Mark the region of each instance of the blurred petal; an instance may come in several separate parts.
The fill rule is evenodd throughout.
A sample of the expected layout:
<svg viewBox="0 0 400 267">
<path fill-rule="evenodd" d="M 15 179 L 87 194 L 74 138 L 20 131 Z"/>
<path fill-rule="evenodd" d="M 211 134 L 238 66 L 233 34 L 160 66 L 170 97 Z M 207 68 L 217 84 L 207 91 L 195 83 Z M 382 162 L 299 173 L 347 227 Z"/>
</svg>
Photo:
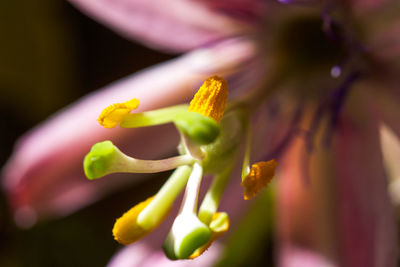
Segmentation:
<svg viewBox="0 0 400 267">
<path fill-rule="evenodd" d="M 254 50 L 251 42 L 240 39 L 232 39 L 211 48 L 198 50 L 176 59 L 133 75 L 85 97 L 40 125 L 24 136 L 17 144 L 14 153 L 3 170 L 3 183 L 10 197 L 10 201 L 16 212 L 16 218 L 21 225 L 29 226 L 33 218 L 44 215 L 64 215 L 95 200 L 105 192 L 128 181 L 119 177 L 108 177 L 94 183 L 86 180 L 82 168 L 82 159 L 94 143 L 108 138 L 127 153 L 133 153 L 136 157 L 149 158 L 168 152 L 177 145 L 177 136 L 173 126 L 161 126 L 159 132 L 149 128 L 137 129 L 105 129 L 98 125 L 96 120 L 102 109 L 111 103 L 124 101 L 136 96 L 140 101 L 139 111 L 153 109 L 175 104 L 188 100 L 206 77 L 217 74 L 225 76 L 238 71 L 241 65 L 252 57 Z M 134 176 L 134 180 L 142 176 Z"/>
<path fill-rule="evenodd" d="M 305 267 L 332 267 L 336 266 L 321 255 L 313 251 L 303 249 L 298 247 L 293 246 L 286 246 L 280 254 L 281 258 L 281 265 L 279 266 L 286 267 L 300 267 L 298 266 Z"/>
<path fill-rule="evenodd" d="M 318 219 L 322 217 L 318 212 L 316 203 L 324 203 L 323 199 L 318 201 L 318 188 L 322 182 L 320 179 L 315 181 L 314 177 L 308 177 L 309 184 L 304 183 L 303 159 L 308 156 L 304 142 L 298 137 L 292 143 L 284 158 L 280 161 L 280 165 L 277 182 L 277 212 L 278 242 L 279 247 L 278 262 L 278 266 L 291 266 L 292 262 L 296 262 L 299 256 L 298 251 L 305 251 L 319 255 L 323 254 L 319 246 L 320 232 L 321 228 L 318 224 Z"/>
<path fill-rule="evenodd" d="M 380 25 L 374 25 L 366 24 L 365 27 L 369 27 L 368 38 L 369 48 L 374 56 L 384 63 L 385 69 L 393 68 L 398 70 L 400 66 L 399 62 L 400 56 L 400 18 L 397 15 L 400 11 L 400 8 L 396 8 L 398 9 L 398 13 L 396 13 L 397 16 L 393 18 L 380 23 Z"/>
<path fill-rule="evenodd" d="M 134 244 L 123 249 L 116 254 L 108 265 L 110 267 L 127 267 L 125 266 L 134 267 L 180 267 L 195 267 L 212 266 L 213 264 L 218 258 L 220 252 L 220 248 L 218 243 L 214 243 L 202 256 L 192 260 L 188 260 L 172 261 L 167 258 L 161 248 L 157 249 L 154 249 L 146 245 L 147 244 L 142 242 Z"/>
<path fill-rule="evenodd" d="M 400 80 L 398 78 L 394 79 L 383 80 L 373 81 L 367 81 L 364 83 L 360 84 L 364 92 L 364 100 L 368 105 L 369 110 L 374 118 L 379 120 L 383 122 L 398 136 L 400 136 L 400 104 L 400 86 L 397 84 L 400 84 Z"/>
<path fill-rule="evenodd" d="M 150 47 L 176 52 L 180 52 L 190 50 L 196 47 L 224 38 L 242 33 L 249 30 L 249 27 L 239 21 L 215 12 L 199 1 L 181 0 L 167 1 L 157 0 L 71 0 L 70 1 L 89 15 L 97 19 L 127 38 L 132 38 L 141 42 Z"/>
<path fill-rule="evenodd" d="M 262 0 L 221 0 L 217 1 L 209 0 L 196 0 L 205 4 L 210 8 L 222 14 L 226 14 L 239 20 L 246 21 L 250 23 L 255 22 L 259 19 L 266 14 L 266 7 L 267 3 Z"/>
<path fill-rule="evenodd" d="M 374 118 L 367 115 L 368 110 L 359 95 L 360 91 L 353 91 L 352 98 L 348 100 L 345 111 L 334 134 L 331 146 L 332 154 L 328 149 L 321 147 L 311 155 L 310 186 L 303 185 L 299 182 L 301 173 L 298 162 L 306 155 L 301 140 L 292 148 L 286 159 L 280 183 L 281 192 L 279 213 L 280 231 L 280 240 L 283 252 L 290 246 L 295 246 L 314 251 L 323 255 L 341 266 L 361 267 L 376 266 L 396 266 L 396 230 L 393 209 L 387 195 L 387 182 L 385 177 L 379 140 L 378 123 Z M 281 254 L 281 261 L 285 262 L 284 256 L 290 256 L 290 254 Z"/>
<path fill-rule="evenodd" d="M 386 0 L 388 1 L 376 1 L 378 2 L 383 2 L 376 6 L 372 6 L 368 13 L 362 15 L 359 19 L 362 30 L 365 34 L 363 37 L 363 47 L 379 65 L 374 71 L 379 74 L 396 77 L 400 67 L 400 16 L 398 15 L 400 12 L 400 1 Z M 374 19 L 370 20 L 372 16 Z"/>
<path fill-rule="evenodd" d="M 366 111 L 365 107 L 352 101 L 353 106 L 347 120 L 344 120 L 337 135 L 336 156 L 336 165 L 339 178 L 336 182 L 338 198 L 338 215 L 340 251 L 344 266 L 396 266 L 397 253 L 395 220 L 393 215 L 393 208 L 388 198 L 387 183 L 384 171 L 379 139 L 379 126 L 377 122 L 364 116 L 355 124 L 355 118 L 360 115 L 356 109 Z"/>
<path fill-rule="evenodd" d="M 398 164 L 400 157 L 400 140 L 398 136 L 396 136 L 392 130 L 383 123 L 380 127 L 380 139 L 381 143 L 384 162 L 385 172 L 389 179 L 389 191 L 391 199 L 394 205 L 398 208 L 400 204 L 400 164 Z"/>
<path fill-rule="evenodd" d="M 372 12 L 377 9 L 392 2 L 393 3 L 397 1 L 393 0 L 346 0 L 345 3 L 347 3 L 352 7 L 352 11 L 356 14 L 362 14 L 364 15 L 369 12 Z"/>
</svg>

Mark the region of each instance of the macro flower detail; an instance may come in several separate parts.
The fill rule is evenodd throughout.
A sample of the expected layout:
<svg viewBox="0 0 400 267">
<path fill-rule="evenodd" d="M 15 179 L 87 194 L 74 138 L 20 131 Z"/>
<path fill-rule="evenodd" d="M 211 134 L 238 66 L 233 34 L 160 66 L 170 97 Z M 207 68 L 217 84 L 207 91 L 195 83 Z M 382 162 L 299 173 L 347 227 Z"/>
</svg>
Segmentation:
<svg viewBox="0 0 400 267">
<path fill-rule="evenodd" d="M 186 187 L 184 200 L 163 246 L 164 251 L 171 260 L 197 257 L 221 234 L 238 220 L 249 221 L 250 227 L 238 228 L 246 242 L 236 238 L 223 245 L 214 243 L 205 255 L 193 262 L 181 261 L 181 265 L 211 266 L 217 258 L 230 259 L 238 265 L 253 265 L 239 260 L 257 258 L 272 260 L 278 266 L 338 266 L 365 267 L 398 266 L 398 223 L 387 190 L 388 171 L 383 161 L 380 138 L 382 126 L 391 129 L 397 140 L 400 135 L 400 67 L 399 0 L 361 0 L 331 1 L 293 0 L 266 1 L 256 0 L 237 1 L 137 0 L 68 0 L 85 13 L 126 37 L 161 51 L 184 53 L 169 61 L 141 71 L 84 98 L 24 136 L 4 169 L 4 184 L 17 225 L 29 227 L 48 216 L 66 216 L 125 183 L 110 177 L 102 181 L 87 181 L 82 176 L 82 159 L 93 144 L 97 143 L 84 159 L 84 171 L 90 180 L 119 172 L 148 173 L 175 170 L 153 198 L 135 207 L 116 223 L 117 239 L 134 241 L 152 232 L 168 214 L 176 198 Z M 123 248 L 110 262 L 110 266 L 165 266 L 171 264 L 161 253 L 162 235 L 150 235 L 144 242 Z M 96 122 L 97 108 L 136 96 L 144 112 L 124 107 L 109 110 L 110 128 L 119 125 L 124 129 L 169 124 L 176 126 L 180 139 L 177 156 L 156 160 L 142 160 L 131 157 L 132 147 L 150 158 L 170 154 L 178 142 L 170 140 L 178 135 L 173 127 L 161 126 L 170 131 L 152 131 L 155 127 L 138 131 L 101 129 Z M 279 164 L 277 171 L 279 178 L 269 192 L 271 201 L 259 207 L 254 214 L 250 208 L 244 212 L 240 184 L 234 177 L 243 150 L 242 183 L 246 199 L 265 187 L 276 166 L 264 170 L 261 163 L 252 164 L 251 156 L 264 163 L 275 158 Z M 179 105 L 194 95 L 193 89 L 206 78 L 217 73 L 226 78 L 229 84 L 229 100 L 225 106 L 214 100 L 214 105 L 225 111 L 218 120 L 208 100 L 214 92 L 196 95 L 193 105 Z M 198 189 L 203 179 L 212 183 L 197 209 Z M 214 76 L 204 88 L 222 88 L 219 77 Z M 265 253 L 266 240 L 272 243 L 274 256 Z M 276 203 L 276 212 L 264 212 Z M 110 141 L 98 142 L 104 140 L 118 140 L 118 148 Z M 132 184 L 145 176 L 131 178 Z M 398 162 L 398 152 L 390 160 Z M 266 224 L 275 219 L 272 228 Z"/>
<path fill-rule="evenodd" d="M 201 247 L 197 249 L 191 254 L 189 258 L 193 259 L 199 256 L 203 253 L 210 247 L 213 242 L 221 236 L 227 231 L 228 231 L 230 222 L 227 213 L 223 212 L 216 212 L 218 213 L 214 213 L 210 224 L 211 234 L 211 236 L 209 240 L 206 244 Z"/>
<path fill-rule="evenodd" d="M 138 99 L 133 99 L 123 103 L 117 103 L 110 106 L 104 109 L 100 115 L 98 119 L 99 124 L 106 128 L 113 128 L 120 123 L 129 112 L 135 109 L 139 106 L 139 102 Z"/>
<path fill-rule="evenodd" d="M 237 158 L 241 140 L 245 137 L 245 153 L 243 163 L 244 168 L 248 168 L 250 157 L 251 132 L 248 121 L 251 113 L 245 106 L 232 102 L 227 110 L 228 88 L 227 82 L 221 76 L 212 76 L 205 81 L 193 98 L 189 106 L 181 105 L 140 113 L 129 113 L 132 107 L 137 107 L 138 100 L 134 99 L 122 104 L 115 104 L 105 109 L 101 115 L 102 121 L 108 121 L 103 126 L 107 128 L 111 125 L 115 126 L 119 123 L 121 127 L 130 128 L 149 126 L 173 122 L 182 138 L 177 149 L 181 155 L 159 160 L 142 160 L 131 157 L 123 153 L 110 141 L 105 141 L 95 144 L 84 159 L 84 168 L 87 178 L 93 180 L 115 172 L 148 173 L 176 169 L 154 196 L 134 206 L 116 221 L 113 230 L 115 240 L 125 245 L 135 242 L 153 231 L 169 214 L 175 200 L 185 187 L 184 199 L 179 212 L 163 245 L 163 249 L 167 257 L 173 260 L 182 259 L 192 259 L 199 256 L 210 247 L 212 243 L 229 229 L 229 217 L 227 213 L 218 211 L 218 206 Z M 254 164 L 245 179 L 245 200 L 255 196 L 271 180 L 277 163 L 273 160 Z M 204 173 L 213 175 L 214 179 L 199 208 L 197 208 L 199 189 Z"/>
<path fill-rule="evenodd" d="M 155 197 L 151 197 L 136 205 L 129 210 L 125 213 L 116 221 L 113 229 L 113 233 L 115 240 L 122 244 L 127 245 L 138 240 L 150 232 L 144 229 L 140 228 L 140 226 L 136 223 L 138 215 L 145 207 L 149 205 L 154 198 Z"/>
<path fill-rule="evenodd" d="M 261 189 L 267 187 L 267 186 L 275 174 L 275 169 L 277 165 L 276 160 L 271 160 L 267 162 L 264 161 L 255 163 L 251 166 L 250 172 L 244 177 L 242 181 L 242 185 L 244 188 L 244 200 L 248 200 L 256 196 Z"/>
<path fill-rule="evenodd" d="M 189 109 L 187 110 L 197 112 L 206 116 L 212 118 L 218 122 L 220 122 L 224 112 L 228 96 L 228 86 L 226 81 L 220 77 L 214 76 L 205 81 L 196 94 L 190 103 Z"/>
</svg>

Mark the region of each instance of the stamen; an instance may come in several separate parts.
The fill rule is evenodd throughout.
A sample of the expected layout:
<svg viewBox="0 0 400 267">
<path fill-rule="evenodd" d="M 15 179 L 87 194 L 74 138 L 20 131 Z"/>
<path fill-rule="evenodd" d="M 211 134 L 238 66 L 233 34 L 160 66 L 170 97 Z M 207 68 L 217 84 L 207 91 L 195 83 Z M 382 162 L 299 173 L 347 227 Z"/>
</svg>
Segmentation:
<svg viewBox="0 0 400 267">
<path fill-rule="evenodd" d="M 218 122 L 220 122 L 224 112 L 228 96 L 228 86 L 226 81 L 222 77 L 214 76 L 207 79 L 206 80 L 197 92 L 191 102 L 188 110 L 190 111 L 197 112 L 206 116 L 212 118 Z"/>
<path fill-rule="evenodd" d="M 167 217 L 171 210 L 174 201 L 184 187 L 190 174 L 191 167 L 187 166 L 181 166 L 175 171 L 159 191 L 156 195 L 138 204 L 132 208 L 116 221 L 113 230 L 113 235 L 118 242 L 122 244 L 127 245 L 140 239 L 152 231 Z"/>
<path fill-rule="evenodd" d="M 257 195 L 262 188 L 266 188 L 268 184 L 271 180 L 275 174 L 275 169 L 277 165 L 276 160 L 271 160 L 267 162 L 258 162 L 252 165 L 250 172 L 247 176 L 244 177 L 241 184 L 244 189 L 244 200 L 248 200 L 252 198 Z"/>
<path fill-rule="evenodd" d="M 127 245 L 132 243 L 140 239 L 151 232 L 153 230 L 146 230 L 139 226 L 136 222 L 137 218 L 139 214 L 146 206 L 150 204 L 154 197 L 154 196 L 142 202 L 141 202 L 133 207 L 127 212 L 125 213 L 119 218 L 116 221 L 113 228 L 113 235 L 115 240 L 122 244 Z"/>
<path fill-rule="evenodd" d="M 99 124 L 106 128 L 113 128 L 121 122 L 129 113 L 131 111 L 135 109 L 139 106 L 139 100 L 135 98 L 132 99 L 124 103 L 117 103 L 107 107 L 103 110 L 99 116 L 98 120 Z"/>
</svg>

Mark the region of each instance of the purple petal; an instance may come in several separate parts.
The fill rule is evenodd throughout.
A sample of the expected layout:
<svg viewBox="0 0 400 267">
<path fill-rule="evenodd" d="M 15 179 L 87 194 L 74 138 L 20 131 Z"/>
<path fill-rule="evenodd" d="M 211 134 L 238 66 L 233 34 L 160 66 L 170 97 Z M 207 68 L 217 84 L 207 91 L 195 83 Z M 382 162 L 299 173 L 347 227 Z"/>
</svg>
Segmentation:
<svg viewBox="0 0 400 267">
<path fill-rule="evenodd" d="M 248 31 L 249 27 L 239 21 L 217 13 L 210 9 L 205 5 L 198 1 L 178 0 L 173 1 L 153 0 L 71 0 L 69 1 L 91 16 L 103 23 L 127 38 L 137 40 L 153 48 L 177 52 L 187 51 L 205 44 L 231 36 L 241 34 Z"/>
<path fill-rule="evenodd" d="M 162 126 L 158 132 L 150 128 L 138 129 L 104 129 L 95 121 L 102 109 L 110 104 L 137 97 L 141 103 L 138 111 L 153 109 L 180 103 L 189 100 L 203 80 L 210 75 L 217 74 L 225 76 L 240 70 L 241 65 L 252 57 L 254 50 L 251 42 L 240 39 L 231 39 L 210 48 L 198 50 L 176 59 L 133 75 L 85 97 L 32 130 L 20 139 L 12 156 L 3 170 L 3 182 L 14 210 L 17 222 L 23 226 L 29 226 L 35 222 L 37 216 L 52 215 L 63 216 L 86 204 L 90 203 L 100 197 L 106 191 L 112 190 L 128 181 L 122 177 L 108 177 L 94 182 L 85 179 L 82 168 L 82 159 L 94 143 L 107 139 L 111 140 L 126 153 L 143 158 L 152 158 L 166 153 L 177 145 L 177 134 L 172 126 Z M 142 176 L 137 175 L 135 180 Z M 162 132 L 162 136 L 156 134 Z"/>
</svg>

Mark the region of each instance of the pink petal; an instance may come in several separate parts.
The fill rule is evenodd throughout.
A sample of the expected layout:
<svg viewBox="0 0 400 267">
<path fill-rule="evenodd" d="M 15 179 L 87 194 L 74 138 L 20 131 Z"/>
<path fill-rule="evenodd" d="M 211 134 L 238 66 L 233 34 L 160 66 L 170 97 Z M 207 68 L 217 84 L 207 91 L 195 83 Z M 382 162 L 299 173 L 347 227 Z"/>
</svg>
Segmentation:
<svg viewBox="0 0 400 267">
<path fill-rule="evenodd" d="M 347 119 L 343 119 L 337 135 L 336 152 L 335 162 L 339 179 L 336 180 L 338 199 L 338 224 L 340 233 L 339 237 L 340 247 L 340 255 L 345 266 L 396 266 L 397 254 L 397 234 L 392 205 L 388 197 L 388 185 L 385 177 L 379 137 L 379 123 L 368 116 L 360 116 L 359 111 L 368 111 L 363 102 L 358 99 L 351 102 L 352 107 L 347 114 Z"/>
<path fill-rule="evenodd" d="M 125 248 L 118 252 L 107 266 L 112 267 L 127 267 L 125 266 L 134 267 L 180 267 L 195 267 L 212 266 L 214 262 L 218 259 L 220 248 L 217 244 L 213 244 L 204 254 L 197 258 L 193 260 L 187 260 L 171 261 L 166 257 L 161 249 L 155 250 L 144 243 L 136 243 Z"/>
<path fill-rule="evenodd" d="M 266 13 L 267 2 L 260 0 L 221 0 L 217 1 L 209 0 L 196 0 L 205 4 L 210 8 L 218 12 L 219 13 L 226 14 L 232 17 L 239 19 L 243 21 L 248 21 L 249 23 L 256 22 L 263 17 Z"/>
<path fill-rule="evenodd" d="M 137 40 L 150 47 L 176 52 L 186 51 L 217 40 L 231 36 L 241 34 L 249 30 L 248 26 L 235 19 L 214 12 L 198 1 L 180 0 L 169 1 L 155 0 L 69 0 L 75 5 L 91 16 L 103 23 L 127 38 Z"/>
<path fill-rule="evenodd" d="M 310 185 L 304 183 L 302 166 L 303 160 L 307 155 L 306 149 L 304 143 L 300 138 L 296 138 L 291 145 L 284 158 L 278 161 L 279 169 L 277 184 L 278 191 L 277 194 L 277 226 L 278 228 L 277 243 L 279 247 L 278 256 L 278 266 L 286 267 L 291 265 L 292 262 L 297 260 L 290 257 L 297 257 L 293 250 L 301 249 L 306 251 L 310 251 L 316 254 L 322 254 L 317 245 L 319 236 L 318 235 L 317 207 L 313 204 L 318 203 L 316 195 L 317 186 L 314 177 L 309 177 Z"/>
<path fill-rule="evenodd" d="M 388 197 L 387 184 L 383 166 L 379 140 L 378 121 L 369 115 L 361 94 L 364 90 L 354 88 L 351 95 L 359 98 L 347 99 L 347 108 L 336 130 L 330 149 L 320 147 L 311 155 L 310 180 L 311 184 L 307 186 L 301 182 L 301 162 L 307 154 L 302 140 L 297 140 L 280 166 L 281 170 L 279 181 L 279 206 L 278 210 L 280 254 L 280 264 L 287 267 L 291 261 L 290 257 L 298 257 L 290 251 L 294 248 L 319 254 L 333 264 L 341 266 L 361 267 L 376 266 L 396 266 L 396 227 L 391 204 Z"/>
<path fill-rule="evenodd" d="M 280 252 L 281 262 L 280 266 L 285 267 L 334 267 L 337 266 L 330 262 L 320 254 L 315 253 L 315 251 L 306 250 L 298 247 L 292 246 L 287 246 L 282 249 L 284 250 Z"/>
<path fill-rule="evenodd" d="M 179 58 L 133 75 L 85 97 L 27 133 L 17 144 L 14 153 L 3 170 L 3 182 L 13 207 L 16 212 L 15 216 L 18 223 L 23 226 L 29 226 L 35 222 L 37 216 L 52 215 L 62 216 L 71 212 L 82 206 L 92 202 L 106 192 L 129 181 L 123 177 L 110 177 L 95 181 L 89 181 L 83 176 L 82 159 L 94 143 L 107 139 L 111 140 L 125 152 L 141 158 L 152 158 L 165 154 L 177 145 L 177 136 L 173 126 L 162 126 L 157 132 L 150 128 L 132 130 L 117 128 L 111 130 L 100 127 L 96 120 L 102 109 L 110 104 L 137 97 L 141 103 L 138 110 L 148 110 L 180 103 L 189 100 L 203 80 L 210 75 L 217 74 L 225 76 L 240 70 L 241 65 L 252 57 L 254 50 L 251 42 L 240 39 L 231 39 L 210 48 L 195 51 Z M 136 175 L 133 181 L 143 177 Z"/>
</svg>

